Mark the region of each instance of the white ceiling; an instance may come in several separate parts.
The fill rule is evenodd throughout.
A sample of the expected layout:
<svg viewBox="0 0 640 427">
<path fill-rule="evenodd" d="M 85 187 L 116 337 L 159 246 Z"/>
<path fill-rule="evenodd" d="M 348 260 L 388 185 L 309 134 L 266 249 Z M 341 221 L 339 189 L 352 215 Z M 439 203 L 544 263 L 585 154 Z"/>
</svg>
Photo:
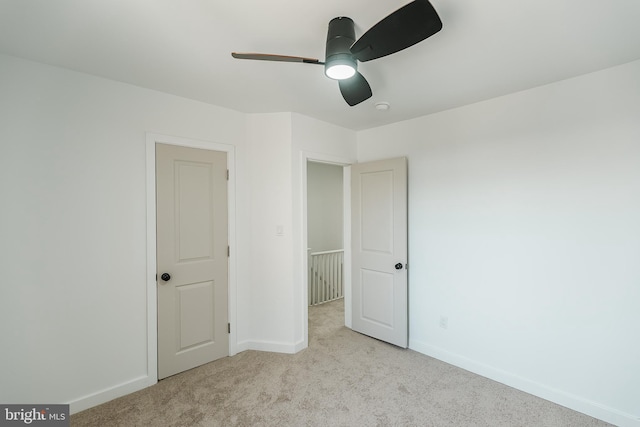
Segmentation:
<svg viewBox="0 0 640 427">
<path fill-rule="evenodd" d="M 353 18 L 358 36 L 409 0 L 328 0 L 312 1 L 290 0 L 242 0 L 228 1 L 204 0 L 0 0 L 0 52 L 251 113 L 293 111 L 356 130 L 383 125 L 503 95 L 640 59 L 640 0 L 431 0 L 443 22 L 443 30 L 427 40 L 394 55 L 360 64 L 359 69 L 372 86 L 374 96 L 356 107 L 349 107 L 342 98 L 336 82 L 324 77 L 322 67 L 306 64 L 237 60 L 229 52 L 260 52 L 323 58 L 328 20 L 341 15 Z M 374 103 L 387 100 L 392 106 L 386 113 L 375 110 Z"/>
</svg>

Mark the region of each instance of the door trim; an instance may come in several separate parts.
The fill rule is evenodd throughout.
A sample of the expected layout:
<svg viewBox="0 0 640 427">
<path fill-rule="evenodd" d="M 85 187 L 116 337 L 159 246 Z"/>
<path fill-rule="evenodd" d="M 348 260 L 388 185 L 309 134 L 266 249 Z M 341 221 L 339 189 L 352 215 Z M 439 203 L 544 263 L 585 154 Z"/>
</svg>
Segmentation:
<svg viewBox="0 0 640 427">
<path fill-rule="evenodd" d="M 236 277 L 236 238 L 235 147 L 231 145 L 208 141 L 197 140 L 151 133 L 146 133 L 146 209 L 147 227 L 146 231 L 147 249 L 146 259 L 147 293 L 147 376 L 150 382 L 156 383 L 158 376 L 157 368 L 158 364 L 157 352 L 158 346 L 157 314 L 156 247 L 156 168 L 155 147 L 157 143 L 224 152 L 227 153 L 227 166 L 229 170 L 228 193 L 228 237 L 230 249 L 229 257 L 228 296 L 228 320 L 233 325 L 237 325 L 236 318 L 237 314 L 236 309 L 237 294 Z M 237 327 L 232 327 L 229 336 L 229 356 L 237 355 Z"/>
<path fill-rule="evenodd" d="M 308 261 L 307 253 L 308 243 L 307 204 L 307 161 L 343 166 L 343 222 L 344 258 L 344 288 L 345 310 L 345 325 L 351 328 L 351 310 L 346 303 L 351 301 L 351 254 L 350 239 L 345 238 L 351 234 L 351 204 L 350 181 L 350 164 L 357 163 L 355 159 L 317 153 L 302 151 L 300 163 L 301 207 L 302 231 L 298 253 L 300 257 L 301 273 L 302 298 L 299 302 L 303 315 L 303 341 L 301 349 L 308 347 Z"/>
</svg>

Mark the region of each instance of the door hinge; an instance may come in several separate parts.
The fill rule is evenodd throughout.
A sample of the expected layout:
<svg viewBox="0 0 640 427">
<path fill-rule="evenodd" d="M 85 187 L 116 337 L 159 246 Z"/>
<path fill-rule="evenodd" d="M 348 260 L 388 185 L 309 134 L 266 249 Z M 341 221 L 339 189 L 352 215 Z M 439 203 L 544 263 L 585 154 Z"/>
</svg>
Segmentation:
<svg viewBox="0 0 640 427">
<path fill-rule="evenodd" d="M 227 251 L 227 256 L 230 257 L 230 247 L 228 244 Z"/>
<path fill-rule="evenodd" d="M 227 169 L 226 174 L 226 178 L 228 182 L 229 179 L 229 169 Z"/>
<path fill-rule="evenodd" d="M 228 333 L 232 332 L 231 331 L 231 327 L 229 322 L 228 324 Z"/>
</svg>

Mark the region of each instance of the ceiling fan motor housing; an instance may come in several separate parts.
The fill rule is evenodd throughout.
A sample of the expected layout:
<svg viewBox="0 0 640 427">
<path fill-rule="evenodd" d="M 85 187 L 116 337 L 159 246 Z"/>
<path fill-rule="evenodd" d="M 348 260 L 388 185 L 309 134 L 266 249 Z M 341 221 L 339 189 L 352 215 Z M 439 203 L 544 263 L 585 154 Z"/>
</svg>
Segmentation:
<svg viewBox="0 0 640 427">
<path fill-rule="evenodd" d="M 345 17 L 336 17 L 329 22 L 326 45 L 325 66 L 325 72 L 328 76 L 327 70 L 333 66 L 338 65 L 352 66 L 353 70 L 357 70 L 357 62 L 350 52 L 350 48 L 355 41 L 355 31 L 354 22 L 351 18 Z"/>
</svg>

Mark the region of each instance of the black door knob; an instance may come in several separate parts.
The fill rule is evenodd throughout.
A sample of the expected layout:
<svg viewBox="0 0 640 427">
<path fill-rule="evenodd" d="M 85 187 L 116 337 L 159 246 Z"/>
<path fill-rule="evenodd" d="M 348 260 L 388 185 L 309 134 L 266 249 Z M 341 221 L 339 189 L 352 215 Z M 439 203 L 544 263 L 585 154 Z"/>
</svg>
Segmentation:
<svg viewBox="0 0 640 427">
<path fill-rule="evenodd" d="M 395 265 L 395 269 L 397 270 L 401 270 L 403 267 L 402 263 L 398 263 Z"/>
<path fill-rule="evenodd" d="M 161 279 L 166 282 L 167 280 L 168 282 L 171 278 L 170 274 L 166 273 L 164 273 L 161 275 Z"/>
</svg>

